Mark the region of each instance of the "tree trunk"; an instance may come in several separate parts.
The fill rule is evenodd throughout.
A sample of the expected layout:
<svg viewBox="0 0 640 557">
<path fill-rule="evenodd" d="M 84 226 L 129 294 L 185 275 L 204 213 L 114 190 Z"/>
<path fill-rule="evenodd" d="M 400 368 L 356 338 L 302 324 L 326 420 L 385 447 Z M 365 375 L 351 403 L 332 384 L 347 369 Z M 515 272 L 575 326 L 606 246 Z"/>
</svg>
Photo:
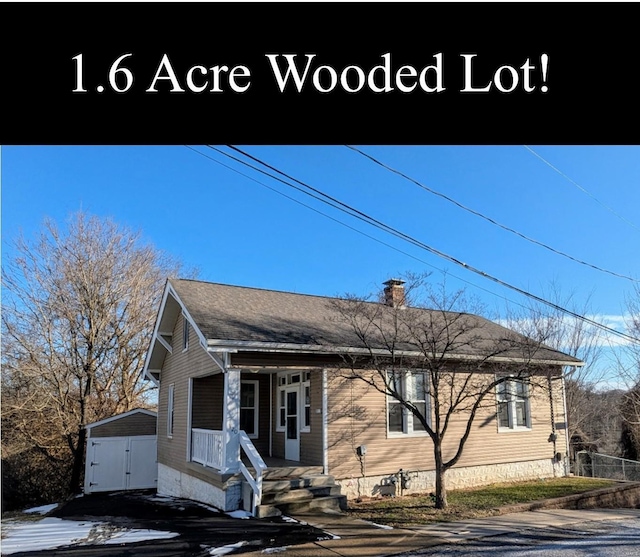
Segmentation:
<svg viewBox="0 0 640 557">
<path fill-rule="evenodd" d="M 436 470 L 436 480 L 435 503 L 435 507 L 438 509 L 444 509 L 448 507 L 447 496 L 445 486 L 445 473 L 446 471 L 443 464 L 441 445 L 441 441 L 437 440 L 434 444 L 434 454 Z"/>
<path fill-rule="evenodd" d="M 76 449 L 74 452 L 74 458 L 72 471 L 69 486 L 69 493 L 76 494 L 81 491 L 80 480 L 84 461 L 84 457 L 86 442 L 86 431 L 84 427 L 79 428 L 78 442 Z"/>
</svg>

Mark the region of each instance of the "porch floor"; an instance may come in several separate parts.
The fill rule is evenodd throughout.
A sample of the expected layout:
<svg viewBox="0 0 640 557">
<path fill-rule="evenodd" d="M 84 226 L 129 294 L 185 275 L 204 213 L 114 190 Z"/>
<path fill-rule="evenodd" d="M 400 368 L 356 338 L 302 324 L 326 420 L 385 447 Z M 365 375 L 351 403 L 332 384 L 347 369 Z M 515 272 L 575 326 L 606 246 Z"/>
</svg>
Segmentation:
<svg viewBox="0 0 640 557">
<path fill-rule="evenodd" d="M 295 478 L 310 474 L 316 475 L 323 473 L 323 465 L 311 464 L 300 461 L 294 461 L 271 457 L 262 457 L 267 467 L 263 475 L 263 479 L 267 480 L 272 479 Z M 246 457 L 242 459 L 246 467 L 253 471 L 253 466 Z"/>
<path fill-rule="evenodd" d="M 302 461 L 293 461 L 275 457 L 263 456 L 263 459 L 268 468 L 274 468 L 297 467 L 312 467 L 318 466 L 322 467 L 322 465 L 314 464 L 308 462 Z M 243 462 L 250 465 L 249 461 L 243 458 Z"/>
</svg>

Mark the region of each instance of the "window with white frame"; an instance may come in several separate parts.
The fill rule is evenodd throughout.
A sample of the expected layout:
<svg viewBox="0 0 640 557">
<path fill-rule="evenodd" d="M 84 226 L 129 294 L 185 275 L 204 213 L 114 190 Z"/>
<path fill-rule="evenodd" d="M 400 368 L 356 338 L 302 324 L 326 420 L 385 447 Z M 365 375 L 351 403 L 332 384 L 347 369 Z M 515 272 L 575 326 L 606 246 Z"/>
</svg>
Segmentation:
<svg viewBox="0 0 640 557">
<path fill-rule="evenodd" d="M 302 387 L 303 389 L 302 393 L 303 399 L 303 413 L 301 425 L 301 432 L 310 432 L 311 401 L 310 380 L 310 372 L 303 372 L 303 383 Z"/>
<path fill-rule="evenodd" d="M 282 387 L 282 380 L 286 378 L 278 377 L 279 384 L 278 395 L 278 415 L 276 427 L 276 431 L 285 431 L 286 421 L 286 391 Z"/>
<path fill-rule="evenodd" d="M 175 384 L 170 384 L 168 388 L 167 416 L 167 436 L 172 438 L 174 427 L 174 390 Z"/>
<path fill-rule="evenodd" d="M 531 429 L 531 422 L 529 392 L 529 385 L 527 380 L 523 378 L 509 378 L 496 386 L 498 431 Z"/>
<path fill-rule="evenodd" d="M 390 392 L 387 396 L 387 422 L 388 434 L 392 436 L 399 435 L 426 434 L 425 428 L 417 416 L 402 404 L 401 400 L 411 403 L 423 415 L 429 424 L 430 420 L 430 410 L 428 388 L 428 376 L 425 372 L 403 371 L 388 371 L 388 378 L 390 389 L 396 392 L 398 396 L 394 396 Z"/>
<path fill-rule="evenodd" d="M 258 407 L 259 395 L 259 383 L 255 380 L 241 380 L 240 405 L 240 429 L 246 432 L 249 438 L 258 438 L 258 425 L 259 411 Z"/>
</svg>

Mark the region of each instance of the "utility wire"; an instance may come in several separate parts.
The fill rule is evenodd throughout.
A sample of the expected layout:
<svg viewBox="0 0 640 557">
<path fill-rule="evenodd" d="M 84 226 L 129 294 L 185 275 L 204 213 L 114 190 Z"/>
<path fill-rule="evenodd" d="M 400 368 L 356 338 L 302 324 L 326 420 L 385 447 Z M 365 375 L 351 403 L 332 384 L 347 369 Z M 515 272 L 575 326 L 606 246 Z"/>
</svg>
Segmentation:
<svg viewBox="0 0 640 557">
<path fill-rule="evenodd" d="M 583 321 L 629 341 L 640 344 L 640 339 L 611 328 L 585 316 L 579 314 L 525 290 L 515 286 L 463 262 L 420 241 L 352 207 L 289 175 L 236 147 L 228 145 L 227 147 L 256 162 L 274 172 L 304 187 L 303 190 L 244 161 L 211 146 L 208 147 L 252 169 L 267 175 L 285 184 L 298 190 L 363 221 L 369 224 L 405 240 L 429 252 L 449 261 L 515 292 L 561 312 Z M 310 190 L 314 195 L 305 190 Z"/>
<path fill-rule="evenodd" d="M 223 167 L 236 173 L 266 188 L 275 193 L 339 224 L 361 235 L 429 267 L 434 269 L 444 275 L 448 275 L 467 284 L 520 307 L 528 309 L 526 306 L 469 281 L 435 266 L 420 258 L 396 247 L 358 229 L 336 218 L 274 188 L 210 156 L 195 149 L 188 145 L 184 146 L 198 154 L 218 164 Z M 218 149 L 211 146 L 206 146 L 228 157 L 229 155 Z"/>
<path fill-rule="evenodd" d="M 579 259 L 523 234 L 477 211 L 466 206 L 452 198 L 425 185 L 404 173 L 384 163 L 372 156 L 353 146 L 346 145 L 346 147 L 358 153 L 372 162 L 393 173 L 411 182 L 424 190 L 441 198 L 474 215 L 485 220 L 498 227 L 528 241 L 575 262 L 605 273 L 634 282 L 640 282 L 634 278 L 611 271 Z"/>
<path fill-rule="evenodd" d="M 595 201 L 624 222 L 637 230 L 640 230 L 636 225 L 619 214 L 613 209 L 602 202 L 587 190 L 557 168 L 528 146 L 523 144 L 523 147 L 549 167 Z"/>
<path fill-rule="evenodd" d="M 543 312 L 535 307 L 527 306 L 467 280 L 433 265 L 418 257 L 383 241 L 341 221 L 324 212 L 317 209 L 268 185 L 261 181 L 191 147 L 187 145 L 184 146 L 198 154 L 237 174 L 246 178 L 285 198 L 290 200 L 355 232 L 378 243 L 425 265 L 434 269 L 444 275 L 448 275 L 469 285 L 501 299 L 507 302 L 533 312 L 541 316 L 546 316 Z M 246 165 L 247 164 L 212 146 L 207 147 L 229 158 Z M 250 166 L 253 169 L 265 174 L 270 177 L 282 182 L 280 179 L 254 167 Z M 288 184 L 284 183 L 301 191 L 291 184 Z M 581 316 L 577 316 L 576 319 L 581 319 Z"/>
</svg>

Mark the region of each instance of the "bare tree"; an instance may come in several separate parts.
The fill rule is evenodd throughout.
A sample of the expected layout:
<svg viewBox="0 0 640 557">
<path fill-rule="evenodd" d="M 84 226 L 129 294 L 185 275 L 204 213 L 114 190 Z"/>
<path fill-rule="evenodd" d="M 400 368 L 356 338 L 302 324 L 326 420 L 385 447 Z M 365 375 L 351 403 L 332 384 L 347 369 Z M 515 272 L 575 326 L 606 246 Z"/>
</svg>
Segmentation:
<svg viewBox="0 0 640 557">
<path fill-rule="evenodd" d="M 526 306 L 518 308 L 508 308 L 506 323 L 508 327 L 530 338 L 574 357 L 583 362 L 584 366 L 570 366 L 564 377 L 568 418 L 567 431 L 569 440 L 579 439 L 584 445 L 617 446 L 618 439 L 610 428 L 600 427 L 606 421 L 609 426 L 620 419 L 616 404 L 610 404 L 614 397 L 601 395 L 605 382 L 605 368 L 598 366 L 605 339 L 601 329 L 589 322 L 576 316 L 587 316 L 594 321 L 594 314 L 589 296 L 582 302 L 577 300 L 575 293 L 564 293 L 556 281 L 552 281 L 542 296 L 553 305 L 531 302 Z M 570 314 L 561 308 L 569 310 Z"/>
<path fill-rule="evenodd" d="M 400 424 L 403 414 L 413 416 L 413 428 L 425 431 L 431 439 L 436 478 L 435 503 L 437 508 L 447 508 L 445 473 L 460 460 L 475 420 L 482 408 L 490 407 L 496 409 L 496 389 L 506 395 L 514 385 L 521 385 L 526 397 L 533 385 L 536 370 L 530 363 L 541 346 L 477 316 L 483 310 L 462 291 L 449 293 L 444 283 L 435 288 L 426 281 L 428 275 L 407 274 L 403 281 L 389 281 L 385 299 L 379 300 L 350 296 L 331 302 L 332 307 L 355 336 L 363 354 L 357 354 L 353 351 L 343 354 L 340 372 L 344 378 L 363 382 L 389 399 L 388 427 Z M 444 455 L 443 441 L 457 435 L 453 454 Z M 497 356 L 508 356 L 513 362 L 508 366 L 496 367 L 495 360 Z M 462 430 L 450 427 L 454 420 L 463 421 Z M 504 409 L 498 403 L 498 415 Z"/>
<path fill-rule="evenodd" d="M 621 409 L 624 431 L 625 456 L 636 460 L 640 454 L 640 342 L 627 344 L 624 348 L 625 355 L 618 358 L 618 371 L 621 382 L 627 387 L 623 395 Z M 640 287 L 636 284 L 635 288 L 627 298 L 627 321 L 626 326 L 629 334 L 637 339 L 640 339 Z"/>
<path fill-rule="evenodd" d="M 54 221 L 46 220 L 38 238 L 31 242 L 20 236 L 13 242 L 10 259 L 2 268 L 3 294 L 2 329 L 3 337 L 2 380 L 3 454 L 26 449 L 35 450 L 51 462 L 71 462 L 68 488 L 72 491 L 79 489 L 85 448 L 85 425 L 116 413 L 151 404 L 150 391 L 154 386 L 142 378 L 142 369 L 162 286 L 168 276 L 178 271 L 179 265 L 150 246 L 142 243 L 140 235 L 111 221 L 80 212 L 71 217 L 65 230 L 60 230 Z"/>
</svg>

